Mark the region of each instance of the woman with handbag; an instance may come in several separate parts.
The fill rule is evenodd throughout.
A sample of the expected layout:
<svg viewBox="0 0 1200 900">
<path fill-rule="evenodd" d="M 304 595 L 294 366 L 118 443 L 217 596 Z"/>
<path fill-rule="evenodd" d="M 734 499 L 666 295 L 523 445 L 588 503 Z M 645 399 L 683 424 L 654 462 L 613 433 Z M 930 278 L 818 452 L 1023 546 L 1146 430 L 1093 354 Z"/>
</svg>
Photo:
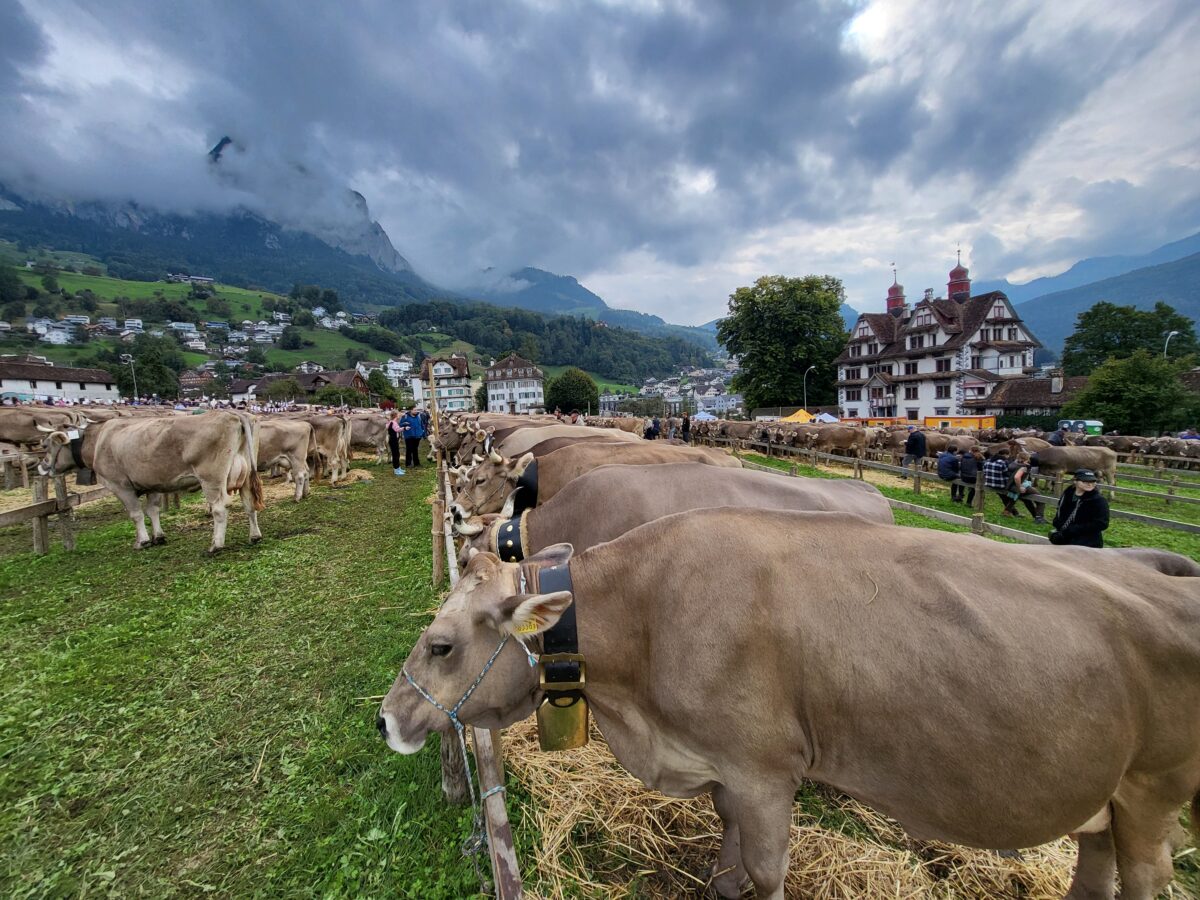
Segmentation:
<svg viewBox="0 0 1200 900">
<path fill-rule="evenodd" d="M 1072 545 L 1103 548 L 1103 531 L 1107 529 L 1110 519 L 1108 502 L 1097 488 L 1097 474 L 1089 469 L 1079 469 L 1074 474 L 1074 481 L 1063 493 L 1059 501 L 1058 509 L 1053 521 L 1053 530 L 1049 536 L 1051 543 L 1059 545 Z"/>
</svg>

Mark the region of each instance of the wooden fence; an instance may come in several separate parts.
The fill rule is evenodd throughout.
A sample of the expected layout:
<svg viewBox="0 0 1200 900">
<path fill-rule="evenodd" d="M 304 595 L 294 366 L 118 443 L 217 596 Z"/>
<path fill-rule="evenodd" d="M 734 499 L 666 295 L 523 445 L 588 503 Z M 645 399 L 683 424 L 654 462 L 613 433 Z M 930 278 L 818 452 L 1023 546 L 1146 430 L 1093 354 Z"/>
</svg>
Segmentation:
<svg viewBox="0 0 1200 900">
<path fill-rule="evenodd" d="M 482 802 L 495 895 L 500 900 L 514 900 L 523 896 L 523 888 L 503 792 L 493 790 L 504 785 L 504 776 L 501 731 L 470 728 L 471 743 L 476 762 L 479 796 L 486 798 Z M 438 467 L 438 494 L 432 506 L 433 567 L 432 574 L 434 587 L 440 587 L 447 572 L 451 589 L 458 582 L 457 554 L 450 521 L 445 512 L 453 498 L 452 488 L 444 460 L 439 450 L 437 457 Z M 443 780 L 454 777 L 448 773 L 443 762 Z M 442 734 L 443 743 L 453 739 Z"/>
<path fill-rule="evenodd" d="M 55 515 L 64 550 L 75 550 L 75 525 L 73 511 L 75 507 L 112 496 L 111 491 L 102 487 L 83 493 L 68 492 L 64 475 L 53 476 L 35 475 L 30 479 L 34 502 L 26 506 L 0 513 L 0 527 L 7 527 L 29 522 L 32 528 L 33 551 L 38 554 L 45 554 L 50 550 L 49 521 Z M 53 485 L 54 498 L 49 497 L 51 481 Z"/>
<path fill-rule="evenodd" d="M 853 471 L 853 477 L 861 479 L 864 468 L 912 478 L 912 492 L 917 495 L 921 494 L 922 480 L 932 479 L 941 484 L 945 483 L 924 468 L 934 462 L 928 457 L 908 468 L 867 459 L 842 456 L 770 442 L 750 441 L 710 436 L 703 439 L 712 444 L 760 450 L 769 457 L 781 454 L 807 461 L 814 469 L 822 462 L 850 467 Z M 1200 535 L 1200 525 L 1146 515 L 1116 508 L 1110 507 L 1110 517 Z M 1102 488 L 1112 496 L 1128 495 L 1161 499 L 1168 506 L 1171 502 L 1188 504 L 1200 503 L 1200 499 L 1169 493 L 1146 491 L 1107 485 Z M 1051 486 L 1053 496 L 1044 494 L 1026 495 L 1026 499 L 1056 508 L 1062 485 L 1060 478 L 1041 477 L 1040 481 Z M 987 495 L 982 485 L 982 471 L 976 484 L 977 515 L 970 519 L 955 515 L 956 524 L 971 524 L 976 517 L 982 520 L 983 498 Z M 987 529 L 996 533 L 1029 534 L 1015 529 L 995 530 L 1001 527 L 984 522 Z M 913 504 L 909 510 L 923 514 L 936 511 Z M 979 533 L 985 533 L 978 525 L 973 527 Z M 1188 486 L 1180 483 L 1176 488 Z M 939 514 L 931 518 L 942 518 Z"/>
</svg>

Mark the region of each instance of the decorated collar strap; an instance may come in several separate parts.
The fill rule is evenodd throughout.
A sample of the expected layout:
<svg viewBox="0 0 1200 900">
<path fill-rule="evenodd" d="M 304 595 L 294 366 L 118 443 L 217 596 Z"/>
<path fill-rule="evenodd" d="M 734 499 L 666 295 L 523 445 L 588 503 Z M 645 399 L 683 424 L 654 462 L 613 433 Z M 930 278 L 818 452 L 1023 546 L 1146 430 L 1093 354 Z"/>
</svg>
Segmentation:
<svg viewBox="0 0 1200 900">
<path fill-rule="evenodd" d="M 514 513 L 520 514 L 536 506 L 538 501 L 538 463 L 536 459 L 529 463 L 517 481 Z"/>
<path fill-rule="evenodd" d="M 497 554 L 503 562 L 519 562 L 524 559 L 527 542 L 527 534 L 526 517 L 529 511 L 525 511 L 509 519 L 498 520 L 492 527 L 491 544 L 491 550 Z"/>
<path fill-rule="evenodd" d="M 585 663 L 579 651 L 576 618 L 577 602 L 572 602 L 566 608 L 556 624 L 544 633 L 542 654 L 540 654 L 542 687 L 551 702 L 560 702 L 567 698 L 582 699 L 585 678 Z M 574 592 L 569 563 L 543 567 L 522 565 L 522 572 L 531 593 Z"/>
</svg>

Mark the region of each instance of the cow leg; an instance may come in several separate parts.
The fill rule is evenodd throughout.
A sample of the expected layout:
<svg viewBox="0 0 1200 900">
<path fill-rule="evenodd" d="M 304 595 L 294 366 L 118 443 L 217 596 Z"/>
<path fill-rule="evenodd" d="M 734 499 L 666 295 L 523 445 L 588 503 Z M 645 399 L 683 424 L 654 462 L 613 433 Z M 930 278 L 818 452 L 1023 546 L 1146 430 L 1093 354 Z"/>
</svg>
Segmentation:
<svg viewBox="0 0 1200 900">
<path fill-rule="evenodd" d="M 1078 857 L 1073 879 L 1065 900 L 1112 900 L 1115 896 L 1115 879 L 1117 867 L 1113 833 L 1111 825 L 1100 832 L 1078 834 Z"/>
<path fill-rule="evenodd" d="M 140 499 L 135 492 L 127 488 L 119 489 L 114 488 L 114 492 L 124 506 L 134 525 L 136 534 L 135 541 L 135 548 L 140 549 L 149 546 L 151 542 L 145 526 L 145 519 Z"/>
<path fill-rule="evenodd" d="M 727 786 L 727 796 L 732 817 L 738 825 L 742 863 L 754 884 L 758 900 L 784 900 L 784 882 L 788 866 L 788 851 L 792 803 L 796 786 L 756 779 L 744 792 Z"/>
<path fill-rule="evenodd" d="M 240 491 L 241 500 L 249 522 L 249 539 L 251 543 L 256 543 L 262 539 L 262 535 L 257 520 L 257 511 L 254 507 L 252 493 L 247 483 Z"/>
<path fill-rule="evenodd" d="M 152 538 L 151 543 L 155 545 L 161 545 L 166 543 L 165 536 L 160 523 L 161 508 L 165 500 L 165 493 L 153 493 L 146 496 L 146 511 L 150 519 Z"/>
<path fill-rule="evenodd" d="M 724 827 L 719 854 L 712 873 L 714 886 L 719 896 L 726 898 L 737 898 L 742 896 L 748 877 L 742 862 L 739 828 L 733 814 L 732 804 L 725 787 L 719 784 L 714 786 L 712 793 L 714 807 L 721 818 Z"/>
<path fill-rule="evenodd" d="M 1132 775 L 1122 780 L 1113 801 L 1113 828 L 1122 900 L 1153 900 L 1173 879 L 1172 851 L 1170 837 L 1176 829 L 1181 796 L 1192 791 L 1169 791 L 1166 784 L 1156 781 L 1131 782 Z"/>
<path fill-rule="evenodd" d="M 299 503 L 309 493 L 308 482 L 308 474 L 307 469 L 300 460 L 292 459 L 290 462 L 289 475 L 293 476 L 295 487 L 294 500 Z"/>
<path fill-rule="evenodd" d="M 213 555 L 224 549 L 228 518 L 228 511 L 229 495 L 224 489 L 205 491 L 206 498 L 213 521 L 213 537 L 208 553 Z"/>
</svg>

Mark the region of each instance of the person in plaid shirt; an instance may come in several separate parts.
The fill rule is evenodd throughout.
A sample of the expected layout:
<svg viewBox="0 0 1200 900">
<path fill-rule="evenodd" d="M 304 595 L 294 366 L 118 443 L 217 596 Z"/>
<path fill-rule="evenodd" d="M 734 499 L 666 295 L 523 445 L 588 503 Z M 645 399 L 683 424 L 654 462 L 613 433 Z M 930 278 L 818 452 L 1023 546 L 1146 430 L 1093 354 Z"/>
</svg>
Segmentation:
<svg viewBox="0 0 1200 900">
<path fill-rule="evenodd" d="M 996 492 L 1000 497 L 1004 506 L 1005 514 L 1014 511 L 1014 502 L 1008 495 L 1008 489 L 1010 480 L 1009 471 L 1009 450 L 1003 447 L 983 463 L 983 467 L 985 488 Z"/>
</svg>

